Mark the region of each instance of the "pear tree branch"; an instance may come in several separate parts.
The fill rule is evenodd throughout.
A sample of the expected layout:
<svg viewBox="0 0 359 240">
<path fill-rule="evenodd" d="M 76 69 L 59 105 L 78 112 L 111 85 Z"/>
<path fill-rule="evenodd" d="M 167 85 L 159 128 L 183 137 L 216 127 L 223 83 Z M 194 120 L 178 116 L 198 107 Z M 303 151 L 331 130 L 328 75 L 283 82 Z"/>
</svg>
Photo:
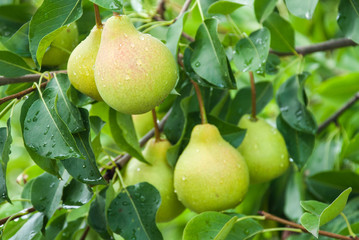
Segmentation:
<svg viewBox="0 0 359 240">
<path fill-rule="evenodd" d="M 0 86 L 10 84 L 22 83 L 29 82 L 36 82 L 40 79 L 41 75 L 39 74 L 29 74 L 22 76 L 13 78 L 9 78 L 1 76 L 0 77 Z M 61 70 L 57 71 L 53 71 L 49 73 L 57 73 L 55 74 L 63 73 L 67 73 L 67 70 Z"/>
<path fill-rule="evenodd" d="M 14 216 L 12 218 L 11 216 L 0 219 L 0 226 L 4 224 L 10 219 L 10 221 L 12 221 L 21 217 L 25 215 L 33 212 L 37 210 L 33 207 L 26 209 L 20 212 Z"/>
<path fill-rule="evenodd" d="M 152 115 L 154 126 L 154 133 L 156 141 L 157 142 L 161 141 L 160 140 L 160 131 L 158 125 L 156 111 L 155 109 L 152 109 Z"/>
<path fill-rule="evenodd" d="M 256 115 L 256 91 L 254 78 L 253 73 L 252 71 L 249 72 L 250 78 L 251 88 L 251 92 L 252 108 L 252 118 L 253 120 L 257 120 Z"/>
</svg>

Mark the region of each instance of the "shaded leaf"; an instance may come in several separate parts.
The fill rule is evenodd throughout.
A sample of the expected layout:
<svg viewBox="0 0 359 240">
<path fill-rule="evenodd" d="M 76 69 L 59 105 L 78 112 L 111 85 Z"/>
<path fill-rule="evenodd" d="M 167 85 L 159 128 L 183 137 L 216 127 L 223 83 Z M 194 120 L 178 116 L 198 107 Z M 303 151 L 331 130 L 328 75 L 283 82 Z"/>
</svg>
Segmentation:
<svg viewBox="0 0 359 240">
<path fill-rule="evenodd" d="M 142 155 L 141 151 L 132 120 L 131 115 L 124 114 L 116 111 L 110 108 L 109 115 L 109 122 L 111 131 L 113 138 L 118 146 L 124 151 L 128 153 L 135 158 L 143 162 L 147 162 Z"/>
<path fill-rule="evenodd" d="M 341 0 L 338 9 L 338 16 L 337 21 L 340 28 L 346 37 L 347 37 L 358 43 L 359 43 L 359 32 L 358 28 L 359 24 L 359 0 Z"/>
<path fill-rule="evenodd" d="M 141 182 L 141 183 L 123 188 L 117 196 L 111 203 L 107 212 L 107 218 L 110 229 L 124 238 L 127 239 L 133 238 L 142 240 L 149 239 L 159 240 L 163 238 L 155 223 L 156 214 L 161 202 L 160 194 L 155 187 L 146 182 Z"/>
<path fill-rule="evenodd" d="M 195 72 L 201 77 L 214 86 L 222 88 L 235 88 L 236 83 L 231 69 L 228 62 L 224 49 L 218 37 L 217 32 L 217 27 L 218 23 L 216 19 L 206 19 L 200 26 L 196 34 L 195 41 L 195 45 L 193 53 L 191 59 L 191 65 Z"/>
<path fill-rule="evenodd" d="M 65 213 L 64 213 L 54 218 L 56 219 L 52 220 L 50 224 L 46 227 L 44 235 L 44 240 L 54 240 L 58 234 L 63 228 L 64 227 L 66 222 L 66 218 L 67 214 Z"/>
<path fill-rule="evenodd" d="M 8 196 L 8 192 L 6 182 L 6 176 L 7 164 L 9 160 L 9 156 L 11 151 L 10 148 L 11 142 L 12 144 L 11 128 L 10 117 L 7 121 L 7 127 L 4 127 L 0 128 L 0 166 L 1 164 L 0 171 L 0 203 L 4 201 L 5 200 L 11 203 L 11 201 Z"/>
<path fill-rule="evenodd" d="M 81 17 L 82 13 L 81 0 L 48 0 L 43 3 L 38 9 L 32 18 L 30 22 L 29 33 L 29 45 L 31 54 L 33 59 L 37 66 L 41 66 L 42 60 L 47 48 L 50 46 L 51 42 L 55 39 L 57 34 L 63 30 L 67 25 L 75 21 Z"/>
<path fill-rule="evenodd" d="M 255 15 L 258 21 L 258 22 L 262 23 L 266 18 L 270 16 L 270 15 L 273 11 L 275 7 L 277 0 L 255 0 L 254 3 L 254 7 Z"/>
<path fill-rule="evenodd" d="M 15 33 L 6 41 L 2 43 L 6 46 L 7 49 L 21 57 L 31 57 L 31 55 L 29 51 L 29 42 L 28 38 L 29 22 L 27 22 Z"/>
<path fill-rule="evenodd" d="M 75 206 L 79 206 L 83 205 L 87 203 L 91 200 L 93 193 L 92 189 L 87 186 L 87 185 L 80 182 L 75 179 L 72 179 L 70 183 L 64 188 L 62 197 L 64 205 Z"/>
<path fill-rule="evenodd" d="M 318 0 L 304 0 L 300 1 L 294 0 L 285 0 L 286 4 L 289 11 L 294 15 L 301 18 L 311 19 L 313 15 L 315 9 L 318 2 Z"/>
<path fill-rule="evenodd" d="M 183 30 L 184 18 L 185 18 L 187 14 L 184 14 L 178 18 L 174 24 L 170 25 L 166 37 L 166 45 L 169 49 L 174 57 L 175 58 L 177 58 L 178 46 L 179 41 Z"/>
<path fill-rule="evenodd" d="M 30 74 L 35 72 L 28 66 L 22 58 L 15 54 L 11 52 L 7 51 L 0 51 L 0 76 L 11 77 L 16 77 L 21 76 L 26 74 Z"/>
<path fill-rule="evenodd" d="M 57 98 L 53 98 L 56 90 L 52 88 L 48 88 L 41 94 L 39 99 L 38 99 L 32 104 L 27 113 L 24 122 L 24 132 L 23 132 L 25 144 L 32 150 L 42 157 L 54 159 L 65 159 L 71 157 L 82 157 L 74 139 L 67 127 L 58 115 L 56 111 L 56 103 Z"/>
<path fill-rule="evenodd" d="M 68 172 L 72 176 L 77 180 L 84 183 L 93 185 L 102 184 L 106 184 L 106 183 L 101 174 L 96 164 L 96 160 L 91 145 L 89 137 L 90 137 L 89 115 L 88 111 L 84 109 L 80 109 L 81 117 L 83 120 L 84 125 L 86 130 L 75 134 L 73 136 L 80 151 L 85 158 L 84 159 L 76 158 L 71 158 L 65 159 L 61 161 L 63 165 Z"/>
<path fill-rule="evenodd" d="M 41 236 L 41 230 L 43 226 L 44 222 L 44 214 L 42 213 L 34 213 L 29 219 L 20 229 L 20 230 L 16 232 L 17 233 L 8 240 L 27 240 L 38 239 L 39 236 Z"/>
<path fill-rule="evenodd" d="M 235 53 L 233 57 L 234 58 L 234 62 L 239 70 L 244 72 L 251 71 L 255 71 L 259 70 L 260 72 L 264 72 L 265 63 L 267 59 L 269 53 L 270 37 L 270 31 L 266 28 L 262 28 L 250 34 L 250 36 L 242 39 L 236 44 L 236 49 Z"/>
</svg>

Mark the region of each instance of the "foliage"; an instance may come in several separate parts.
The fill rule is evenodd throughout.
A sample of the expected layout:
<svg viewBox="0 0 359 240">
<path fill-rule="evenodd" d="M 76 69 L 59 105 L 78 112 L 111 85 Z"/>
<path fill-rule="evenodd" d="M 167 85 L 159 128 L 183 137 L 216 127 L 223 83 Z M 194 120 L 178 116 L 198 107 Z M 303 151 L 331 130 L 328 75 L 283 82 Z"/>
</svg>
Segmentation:
<svg viewBox="0 0 359 240">
<path fill-rule="evenodd" d="M 0 222 L 0 239 L 79 239 L 87 235 L 87 239 L 238 239 L 277 239 L 289 233 L 288 229 L 278 229 L 281 225 L 256 214 L 260 209 L 300 224 L 311 233 L 290 234 L 286 239 L 330 239 L 320 235 L 319 229 L 342 235 L 359 236 L 359 148 L 358 81 L 359 47 L 338 48 L 340 44 L 355 46 L 359 41 L 359 0 L 284 0 L 200 0 L 186 1 L 180 0 L 158 1 L 118 0 L 5 0 L 0 3 L 0 219 L 10 216 L 18 220 Z M 128 15 L 139 30 L 148 33 L 164 42 L 178 61 L 179 78 L 172 94 L 155 109 L 159 115 L 165 115 L 162 135 L 174 145 L 167 152 L 168 163 L 174 167 L 179 156 L 187 145 L 194 126 L 200 123 L 200 106 L 191 81 L 199 85 L 208 122 L 217 126 L 223 138 L 236 148 L 240 145 L 246 132 L 237 126 L 242 115 L 251 113 L 254 99 L 258 116 L 275 125 L 284 137 L 292 165 L 284 175 L 268 183 L 252 185 L 245 199 L 237 208 L 222 212 L 207 212 L 196 214 L 187 210 L 169 223 L 155 223 L 156 213 L 161 202 L 159 191 L 153 186 L 145 182 L 125 187 L 118 166 L 123 167 L 128 160 L 127 153 L 146 163 L 141 151 L 144 144 L 137 137 L 131 116 L 117 112 L 102 102 L 98 102 L 84 95 L 71 86 L 66 71 L 66 63 L 55 67 L 42 66 L 42 60 L 57 35 L 72 23 L 76 23 L 81 39 L 85 38 L 95 24 L 93 4 L 98 4 L 103 22 L 115 12 Z M 249 74 L 254 73 L 256 95 L 253 99 Z M 326 49 L 317 48 L 314 44 L 328 40 Z M 307 44 L 315 48 L 312 54 L 307 53 Z M 335 113 L 329 125 L 321 125 Z M 20 94 L 8 101 L 3 99 L 13 94 Z M 25 94 L 20 92 L 30 88 L 35 90 Z"/>
</svg>

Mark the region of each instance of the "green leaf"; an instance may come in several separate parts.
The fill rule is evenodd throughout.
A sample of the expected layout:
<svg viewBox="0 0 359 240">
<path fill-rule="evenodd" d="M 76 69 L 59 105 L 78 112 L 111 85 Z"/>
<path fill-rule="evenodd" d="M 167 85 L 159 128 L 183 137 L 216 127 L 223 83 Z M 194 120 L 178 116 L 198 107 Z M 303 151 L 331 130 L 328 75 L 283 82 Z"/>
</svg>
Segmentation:
<svg viewBox="0 0 359 240">
<path fill-rule="evenodd" d="M 53 99 L 58 95 L 57 102 L 57 111 L 59 115 L 63 121 L 67 126 L 72 133 L 76 133 L 85 130 L 85 128 L 82 121 L 81 116 L 79 109 L 74 106 L 67 97 L 66 93 L 71 85 L 69 80 L 67 74 L 57 74 L 59 75 L 54 74 L 54 76 L 49 83 L 46 88 L 52 88 L 56 91 L 52 91 L 53 95 L 54 93 Z"/>
<path fill-rule="evenodd" d="M 259 22 L 261 23 L 268 18 L 273 11 L 276 5 L 277 0 L 255 0 L 254 3 L 254 7 L 255 15 L 258 21 Z"/>
<path fill-rule="evenodd" d="M 70 183 L 64 188 L 62 197 L 64 205 L 75 206 L 79 206 L 83 205 L 87 203 L 92 199 L 93 193 L 92 189 L 87 186 L 87 185 L 80 182 L 75 179 L 72 179 Z"/>
<path fill-rule="evenodd" d="M 42 213 L 34 213 L 29 219 L 20 229 L 20 230 L 16 232 L 17 233 L 8 240 L 27 240 L 38 239 L 41 235 L 41 230 L 43 226 L 44 222 L 44 214 Z"/>
<path fill-rule="evenodd" d="M 65 170 L 62 175 L 62 179 L 60 180 L 56 177 L 47 173 L 42 174 L 34 180 L 31 191 L 31 202 L 36 210 L 40 212 L 44 212 L 48 219 L 50 219 L 60 205 L 61 200 L 63 192 L 63 189 L 66 183 L 69 178 L 69 175 Z"/>
<path fill-rule="evenodd" d="M 315 143 L 315 135 L 299 131 L 293 128 L 283 119 L 282 114 L 277 117 L 277 127 L 283 136 L 289 153 L 291 157 L 299 168 L 301 168 L 305 165 L 309 158 L 313 150 Z"/>
<path fill-rule="evenodd" d="M 80 109 L 81 117 L 83 121 L 86 130 L 82 132 L 76 133 L 73 136 L 80 151 L 85 158 L 84 159 L 76 158 L 71 158 L 65 159 L 61 161 L 65 168 L 69 173 L 72 176 L 77 180 L 84 183 L 93 185 L 102 184 L 106 184 L 106 183 L 98 169 L 96 162 L 95 156 L 92 149 L 90 141 L 90 136 L 89 115 L 88 111 L 84 109 Z"/>
<path fill-rule="evenodd" d="M 6 181 L 6 176 L 7 164 L 9 160 L 9 156 L 11 151 L 10 146 L 12 142 L 11 130 L 10 117 L 7 121 L 7 127 L 4 127 L 0 128 L 0 166 L 1 164 L 0 171 L 0 203 L 4 201 L 5 200 L 11 203 L 11 201 L 8 196 L 8 193 Z"/>
<path fill-rule="evenodd" d="M 230 104 L 228 114 L 227 112 L 226 121 L 234 124 L 238 124 L 239 120 L 244 114 L 251 113 L 252 109 L 251 87 L 244 87 L 238 91 L 233 100 Z M 271 82 L 263 81 L 264 82 L 259 82 L 255 84 L 256 92 L 256 113 L 259 114 L 262 110 L 269 102 L 273 97 L 273 87 Z"/>
<path fill-rule="evenodd" d="M 308 73 L 302 73 L 304 74 L 295 75 L 291 77 L 285 82 L 281 85 L 277 93 L 276 99 L 282 115 L 283 119 L 293 128 L 299 131 L 310 134 L 315 134 L 317 127 L 316 122 L 313 116 L 306 107 L 307 102 L 306 95 L 304 89 L 304 85 L 305 81 L 308 76 Z"/>
<path fill-rule="evenodd" d="M 67 127 L 61 119 L 56 111 L 56 106 L 57 98 L 53 98 L 56 90 L 52 88 L 47 88 L 42 94 L 39 99 L 32 104 L 27 113 L 24 122 L 24 142 L 28 147 L 42 157 L 54 159 L 64 159 L 72 157 L 83 157 L 80 152 L 72 135 Z"/>
<path fill-rule="evenodd" d="M 310 201 L 301 201 L 301 205 L 305 210 L 311 213 L 304 213 L 301 218 L 301 222 L 304 227 L 316 237 L 318 236 L 319 227 L 327 223 L 332 220 L 336 217 L 343 211 L 345 207 L 350 193 L 352 189 L 348 188 L 339 195 L 332 203 L 328 205 L 314 200 Z"/>
<path fill-rule="evenodd" d="M 59 170 L 59 168 L 56 162 L 56 160 L 41 156 L 34 151 L 25 144 L 25 147 L 30 156 L 37 165 L 41 168 L 49 173 L 54 175 L 58 177 L 60 177 Z M 24 124 L 26 116 L 28 112 L 28 111 L 34 102 L 39 99 L 39 95 L 37 91 L 35 93 L 29 96 L 23 104 L 21 110 L 20 120 L 22 132 L 24 136 Z"/>
<path fill-rule="evenodd" d="M 8 51 L 0 51 L 0 76 L 11 77 L 15 77 L 22 76 L 22 75 L 34 73 L 34 72 L 25 62 L 22 58 L 15 54 Z"/>
<path fill-rule="evenodd" d="M 318 2 L 318 0 L 306 0 L 302 1 L 292 0 L 285 0 L 286 4 L 289 11 L 294 15 L 301 18 L 311 19 Z"/>
<path fill-rule="evenodd" d="M 60 231 L 55 239 L 56 240 L 62 240 L 77 239 L 73 237 L 76 232 L 80 228 L 83 223 L 84 225 L 84 218 L 79 218 L 73 221 L 67 221 L 63 229 Z"/>
<path fill-rule="evenodd" d="M 60 32 L 69 24 L 75 21 L 81 17 L 82 13 L 81 0 L 48 0 L 43 3 L 36 12 L 32 18 L 30 22 L 29 35 L 29 45 L 31 54 L 33 59 L 37 66 L 41 66 L 43 56 L 53 40 L 55 39 L 56 35 Z"/>
<path fill-rule="evenodd" d="M 184 20 L 187 14 L 182 14 L 176 21 L 176 22 L 169 27 L 168 30 L 166 37 L 166 45 L 169 49 L 174 57 L 175 58 L 177 58 L 178 46 L 179 41 L 183 30 Z"/>
<path fill-rule="evenodd" d="M 7 37 L 13 34 L 24 24 L 31 19 L 32 16 L 36 10 L 31 4 L 27 3 L 21 3 L 20 5 L 18 1 L 17 4 L 14 4 L 15 1 L 10 1 L 12 2 L 8 5 L 2 5 L 3 1 L 1 1 L 0 6 L 0 36 L 4 36 Z"/>
<path fill-rule="evenodd" d="M 193 53 L 191 59 L 191 65 L 194 71 L 201 77 L 214 86 L 222 88 L 235 88 L 236 84 L 223 47 L 218 37 L 217 32 L 217 27 L 218 23 L 216 19 L 206 19 L 200 26 L 196 34 L 195 41 L 195 45 Z"/>
<path fill-rule="evenodd" d="M 90 116 L 89 121 L 90 119 L 90 125 L 94 132 L 94 135 L 92 135 L 92 139 L 91 143 L 95 157 L 96 160 L 102 151 L 101 136 L 101 131 L 105 123 L 100 117 L 96 116 Z"/>
<path fill-rule="evenodd" d="M 359 195 L 359 174 L 346 170 L 340 171 L 324 171 L 309 177 L 307 180 L 307 186 L 310 192 L 321 201 L 333 201 L 341 192 L 350 187 L 351 187 L 353 192 L 352 195 L 357 196 Z"/>
<path fill-rule="evenodd" d="M 52 240 L 56 238 L 56 237 L 63 228 L 65 226 L 67 213 L 64 213 L 58 216 L 54 219 L 51 222 L 46 228 L 44 235 L 44 240 Z"/>
<path fill-rule="evenodd" d="M 110 10 L 116 12 L 121 12 L 123 7 L 122 0 L 89 0 L 92 2 L 102 7 Z"/>
<path fill-rule="evenodd" d="M 142 240 L 149 239 L 159 240 L 163 238 L 155 223 L 156 214 L 161 202 L 160 194 L 155 187 L 146 182 L 141 182 L 141 183 L 123 188 L 116 198 L 112 201 L 107 213 L 107 218 L 110 229 L 124 238 L 127 239 L 133 238 Z"/>
<path fill-rule="evenodd" d="M 294 31 L 291 25 L 279 15 L 277 13 L 273 12 L 263 23 L 263 25 L 269 29 L 271 34 L 271 45 L 270 45 L 273 50 L 284 52 L 291 52 L 295 51 L 294 48 Z"/>
<path fill-rule="evenodd" d="M 359 43 L 359 31 L 357 27 L 359 24 L 359 0 L 341 0 L 339 5 L 338 12 L 338 16 L 337 21 L 340 28 L 346 37 L 347 37 L 358 43 Z"/>
<path fill-rule="evenodd" d="M 143 162 L 147 162 L 142 155 L 141 151 L 132 120 L 131 115 L 124 114 L 116 111 L 110 108 L 109 115 L 109 122 L 111 131 L 113 138 L 118 146 L 124 151 L 128 153 L 135 158 Z"/>
<path fill-rule="evenodd" d="M 215 2 L 210 5 L 207 11 L 211 14 L 221 14 L 225 15 L 230 14 L 239 8 L 245 5 L 239 1 L 235 0 L 221 0 Z"/>
<path fill-rule="evenodd" d="M 87 221 L 90 227 L 99 234 L 102 238 L 107 239 L 111 239 L 111 236 L 108 231 L 107 227 L 106 212 L 105 208 L 106 200 L 106 192 L 107 188 L 104 188 L 100 193 L 96 195 L 96 198 L 92 201 L 90 209 L 88 214 L 88 218 Z"/>
<path fill-rule="evenodd" d="M 344 158 L 347 158 L 351 160 L 357 162 L 355 163 L 359 163 L 359 134 L 356 134 L 354 138 L 350 140 L 349 144 L 348 145 L 345 149 L 343 155 Z"/>
<path fill-rule="evenodd" d="M 6 41 L 2 43 L 6 46 L 7 49 L 21 57 L 31 57 L 31 55 L 29 51 L 29 42 L 28 38 L 29 22 L 27 22 L 14 34 Z"/>
<path fill-rule="evenodd" d="M 269 53 L 270 37 L 270 31 L 266 28 L 262 28 L 250 34 L 250 36 L 242 39 L 236 44 L 236 49 L 235 53 L 233 57 L 234 58 L 234 62 L 239 70 L 244 72 L 251 71 L 255 71 L 259 70 L 260 72 L 264 70 L 265 64 Z"/>
</svg>

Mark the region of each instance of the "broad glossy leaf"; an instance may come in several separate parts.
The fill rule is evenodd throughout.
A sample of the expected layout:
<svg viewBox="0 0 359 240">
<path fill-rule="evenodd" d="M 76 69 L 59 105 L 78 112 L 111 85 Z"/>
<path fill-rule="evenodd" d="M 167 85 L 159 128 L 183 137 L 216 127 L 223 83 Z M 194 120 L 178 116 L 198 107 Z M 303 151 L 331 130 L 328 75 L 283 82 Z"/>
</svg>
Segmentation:
<svg viewBox="0 0 359 240">
<path fill-rule="evenodd" d="M 123 5 L 122 6 L 122 1 L 118 0 L 89 0 L 92 2 L 102 7 L 110 10 L 116 12 L 121 12 Z"/>
<path fill-rule="evenodd" d="M 157 211 L 161 203 L 160 195 L 156 188 L 146 182 L 142 182 L 135 185 L 129 186 L 122 190 L 111 203 L 107 212 L 107 218 L 110 229 L 121 236 L 126 239 L 134 238 L 137 239 L 150 240 L 148 239 L 159 240 L 163 238 L 156 225 L 155 220 Z"/>
<path fill-rule="evenodd" d="M 42 94 L 39 99 L 38 99 L 32 104 L 27 113 L 24 122 L 24 132 L 23 132 L 25 144 L 32 150 L 42 157 L 54 159 L 65 159 L 71 157 L 82 157 L 74 139 L 67 127 L 56 112 L 56 98 L 54 98 L 54 93 L 55 89 L 51 88 L 47 88 Z"/>
<path fill-rule="evenodd" d="M 67 218 L 67 224 L 65 224 L 64 228 L 59 232 L 55 240 L 63 240 L 76 239 L 74 236 L 74 235 L 84 223 L 84 218 L 80 218 L 73 221 L 69 221 Z"/>
<path fill-rule="evenodd" d="M 112 135 L 117 145 L 124 151 L 128 153 L 132 156 L 143 162 L 147 162 L 142 155 L 138 140 L 135 131 L 131 115 L 124 114 L 116 111 L 111 108 L 109 112 L 109 122 L 111 130 Z"/>
<path fill-rule="evenodd" d="M 234 58 L 234 62 L 239 70 L 244 72 L 251 71 L 260 71 L 260 72 L 264 71 L 266 61 L 269 53 L 270 39 L 270 31 L 266 28 L 262 28 L 250 34 L 250 36 L 242 39 L 236 44 L 236 49 L 235 53 L 233 57 Z"/>
<path fill-rule="evenodd" d="M 43 226 L 44 222 L 44 214 L 42 213 L 34 213 L 29 219 L 20 229 L 20 230 L 16 232 L 17 233 L 8 240 L 27 240 L 38 239 L 41 235 L 41 230 Z"/>
<path fill-rule="evenodd" d="M 275 7 L 277 0 L 255 0 L 254 3 L 254 9 L 257 20 L 261 23 L 272 13 Z"/>
<path fill-rule="evenodd" d="M 44 240 L 54 240 L 58 234 L 63 228 L 65 226 L 67 213 L 63 213 L 55 218 L 56 219 L 52 220 L 50 224 L 46 227 L 44 235 Z"/>
<path fill-rule="evenodd" d="M 7 122 L 7 127 L 4 127 L 0 128 L 0 166 L 1 164 L 0 171 L 0 203 L 4 201 L 7 201 L 11 203 L 11 201 L 8 196 L 8 193 L 6 181 L 6 176 L 7 164 L 9 160 L 9 156 L 11 151 L 10 146 L 12 142 L 11 130 L 10 117 Z"/>
<path fill-rule="evenodd" d="M 32 18 L 30 22 L 29 35 L 29 44 L 31 55 L 37 66 L 41 66 L 43 55 L 45 54 L 46 50 L 59 32 L 63 30 L 64 27 L 80 18 L 82 14 L 81 0 L 47 0 L 41 5 Z"/>
<path fill-rule="evenodd" d="M 350 187 L 352 188 L 352 196 L 359 196 L 359 175 L 353 172 L 346 170 L 340 171 L 329 171 L 321 172 L 312 176 L 308 178 L 306 182 L 307 182 L 308 190 L 321 201 L 334 201 L 339 194 L 346 189 Z"/>
<path fill-rule="evenodd" d="M 56 91 L 52 91 L 53 95 L 54 93 L 53 99 L 58 95 L 57 102 L 57 112 L 63 121 L 72 133 L 76 133 L 85 130 L 85 128 L 82 121 L 81 116 L 79 109 L 72 104 L 68 98 L 66 93 L 71 85 L 69 80 L 67 74 L 54 74 L 54 76 L 49 83 L 46 88 L 52 88 Z"/>
<path fill-rule="evenodd" d="M 282 115 L 283 119 L 293 128 L 299 131 L 310 134 L 315 134 L 317 127 L 316 122 L 311 112 L 306 108 L 307 100 L 305 93 L 304 86 L 305 81 L 308 76 L 307 72 L 299 75 L 295 75 L 291 77 L 285 82 L 282 84 L 277 92 L 276 99 Z"/>
<path fill-rule="evenodd" d="M 34 72 L 25 62 L 21 57 L 11 52 L 7 51 L 0 51 L 0 76 L 11 77 L 15 77 L 24 75 L 34 73 Z"/>
<path fill-rule="evenodd" d="M 309 232 L 314 236 L 317 238 L 318 238 L 319 224 L 319 217 L 312 214 L 305 212 L 301 217 L 300 222 L 303 226 Z"/>
<path fill-rule="evenodd" d="M 206 19 L 200 26 L 196 34 L 195 41 L 195 45 L 193 53 L 191 59 L 191 65 L 194 71 L 201 77 L 214 86 L 222 88 L 235 88 L 236 84 L 223 47 L 218 37 L 217 31 L 217 27 L 218 23 L 216 19 Z"/>
<path fill-rule="evenodd" d="M 34 151 L 25 144 L 25 147 L 30 156 L 37 165 L 41 168 L 49 173 L 54 175 L 58 177 L 60 177 L 59 170 L 59 168 L 56 162 L 56 160 L 45 157 L 43 157 Z M 22 133 L 24 134 L 24 124 L 27 113 L 31 106 L 35 101 L 39 99 L 39 95 L 37 91 L 31 95 L 26 100 L 23 104 L 21 110 L 20 120 Z"/>
<path fill-rule="evenodd" d="M 217 1 L 210 5 L 207 11 L 211 14 L 221 14 L 225 15 L 230 14 L 236 10 L 244 5 L 241 1 L 233 0 L 219 0 L 221 1 Z"/>
<path fill-rule="evenodd" d="M 41 175 L 35 179 L 31 191 L 31 202 L 36 210 L 42 212 L 46 215 L 49 220 L 55 212 L 60 206 L 61 199 L 63 194 L 63 189 L 66 183 L 69 178 L 69 174 L 65 171 L 62 175 L 62 179 L 60 180 L 56 177 L 47 173 Z"/>
<path fill-rule="evenodd" d="M 80 109 L 81 117 L 83 121 L 86 130 L 82 132 L 76 133 L 73 136 L 80 151 L 85 158 L 84 159 L 76 158 L 70 158 L 62 160 L 62 163 L 71 176 L 73 176 L 77 180 L 84 183 L 93 185 L 102 184 L 106 184 L 106 183 L 101 174 L 96 164 L 96 160 L 91 145 L 89 137 L 90 137 L 89 115 L 88 111 L 84 109 Z"/>
<path fill-rule="evenodd" d="M 311 19 L 313 15 L 315 9 L 318 2 L 318 0 L 304 0 L 300 1 L 294 0 L 285 0 L 286 4 L 289 11 L 294 15 L 301 18 Z"/>
<path fill-rule="evenodd" d="M 338 16 L 337 21 L 340 28 L 346 37 L 347 37 L 358 43 L 359 43 L 359 32 L 358 28 L 359 24 L 359 0 L 341 0 L 339 5 L 338 12 Z"/>
<path fill-rule="evenodd" d="M 75 206 L 79 206 L 83 205 L 87 203 L 91 200 L 93 193 L 92 189 L 87 186 L 87 185 L 80 182 L 75 179 L 72 179 L 70 183 L 64 188 L 62 197 L 64 205 Z"/>
<path fill-rule="evenodd" d="M 96 160 L 97 158 L 102 151 L 101 136 L 101 131 L 105 123 L 100 117 L 96 116 L 90 116 L 89 121 L 90 119 L 90 125 L 94 132 L 94 135 L 92 135 L 92 139 L 91 143 L 95 157 Z"/>
<path fill-rule="evenodd" d="M 21 3 L 20 5 L 18 1 L 14 5 L 15 1 L 11 1 L 11 3 L 6 5 L 1 5 L 5 1 L 1 1 L 0 6 L 0 36 L 9 37 L 13 34 L 24 24 L 31 19 L 32 16 L 36 10 L 36 8 L 29 3 Z"/>
<path fill-rule="evenodd" d="M 302 173 L 297 171 L 295 172 L 293 171 L 289 176 L 287 183 L 287 185 L 285 191 L 285 204 L 283 209 L 285 214 L 289 219 L 294 221 L 296 223 L 303 213 L 302 209 L 298 207 L 300 204 L 300 202 L 303 198 L 304 193 L 303 189 L 305 188 L 304 182 L 302 180 Z"/>
<path fill-rule="evenodd" d="M 24 57 L 31 57 L 31 55 L 29 51 L 29 42 L 28 38 L 29 22 L 27 22 L 14 34 L 6 41 L 2 43 L 6 46 L 7 50 L 8 49 L 19 56 Z"/>
<path fill-rule="evenodd" d="M 169 49 L 174 57 L 177 58 L 178 46 L 179 41 L 183 30 L 184 18 L 185 18 L 187 14 L 183 14 L 181 17 L 176 20 L 176 22 L 169 27 L 168 30 L 166 37 L 167 37 L 166 44 L 166 45 Z"/>
<path fill-rule="evenodd" d="M 283 119 L 282 114 L 277 117 L 277 127 L 283 136 L 289 153 L 291 157 L 299 168 L 301 168 L 305 165 L 309 158 L 313 150 L 315 143 L 315 135 L 299 131 L 293 128 Z"/>
<path fill-rule="evenodd" d="M 285 20 L 279 15 L 277 13 L 273 12 L 263 23 L 263 25 L 269 29 L 271 34 L 271 48 L 277 51 L 286 52 L 291 52 L 295 51 L 294 48 L 294 31 L 290 23 Z"/>
<path fill-rule="evenodd" d="M 242 116 L 245 114 L 251 113 L 252 109 L 251 87 L 244 87 L 238 91 L 233 100 L 230 104 L 229 110 L 226 117 L 226 121 L 231 122 L 229 123 L 237 124 Z M 269 102 L 273 97 L 273 87 L 271 83 L 266 81 L 262 81 L 264 82 L 259 82 L 255 84 L 256 90 L 256 113 L 259 114 L 262 110 Z"/>
</svg>

